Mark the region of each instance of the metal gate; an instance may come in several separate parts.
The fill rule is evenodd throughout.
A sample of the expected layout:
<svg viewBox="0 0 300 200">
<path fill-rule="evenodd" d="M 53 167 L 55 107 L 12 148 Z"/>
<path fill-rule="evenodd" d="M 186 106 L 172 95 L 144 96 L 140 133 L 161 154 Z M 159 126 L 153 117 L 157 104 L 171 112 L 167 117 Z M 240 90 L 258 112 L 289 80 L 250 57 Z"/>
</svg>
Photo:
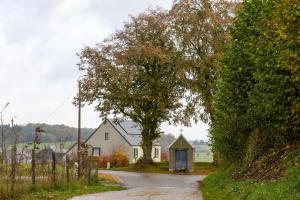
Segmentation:
<svg viewBox="0 0 300 200">
<path fill-rule="evenodd" d="M 186 170 L 187 168 L 187 150 L 176 150 L 175 153 L 175 170 Z"/>
</svg>

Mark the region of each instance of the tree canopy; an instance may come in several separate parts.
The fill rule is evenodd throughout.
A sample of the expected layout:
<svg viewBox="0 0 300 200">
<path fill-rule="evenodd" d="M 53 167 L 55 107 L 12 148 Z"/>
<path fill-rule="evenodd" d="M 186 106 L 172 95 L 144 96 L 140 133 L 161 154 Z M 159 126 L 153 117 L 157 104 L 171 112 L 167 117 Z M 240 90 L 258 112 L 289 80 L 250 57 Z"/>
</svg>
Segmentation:
<svg viewBox="0 0 300 200">
<path fill-rule="evenodd" d="M 151 162 L 152 141 L 158 138 L 160 134 L 160 124 L 164 121 L 178 121 L 181 116 L 181 111 L 184 107 L 182 100 L 185 93 L 185 88 L 181 87 L 179 75 L 186 63 L 181 52 L 177 50 L 176 45 L 170 36 L 170 30 L 166 24 L 167 16 L 165 12 L 152 10 L 135 17 L 131 17 L 129 22 L 125 23 L 124 28 L 94 47 L 86 47 L 80 54 L 81 61 L 80 66 L 88 74 L 83 78 L 82 91 L 82 99 L 87 102 L 96 104 L 96 110 L 100 112 L 101 117 L 106 117 L 112 114 L 116 117 L 123 116 L 130 118 L 142 126 L 142 146 L 144 154 L 144 162 L 148 163 Z"/>
<path fill-rule="evenodd" d="M 216 81 L 220 70 L 219 60 L 222 54 L 224 46 L 230 42 L 229 29 L 233 19 L 236 4 L 228 1 L 196 0 L 176 0 L 170 12 L 170 25 L 180 49 L 184 52 L 186 58 L 192 61 L 190 65 L 186 67 L 185 86 L 191 91 L 190 102 L 195 105 L 199 105 L 202 110 L 196 110 L 197 119 L 208 121 L 213 111 L 212 99 L 215 92 Z"/>
<path fill-rule="evenodd" d="M 160 134 L 159 125 L 165 121 L 189 125 L 192 116 L 196 122 L 199 118 L 207 122 L 212 114 L 212 97 L 215 92 L 215 83 L 218 76 L 219 67 L 218 61 L 224 45 L 229 42 L 228 29 L 233 17 L 233 4 L 224 1 L 196 0 L 179 0 L 174 2 L 171 11 L 163 11 L 159 9 L 153 10 L 143 13 L 136 17 L 131 17 L 122 30 L 117 32 L 94 47 L 86 47 L 80 54 L 80 68 L 87 72 L 83 80 L 82 93 L 83 101 L 96 104 L 96 110 L 100 112 L 100 117 L 106 117 L 112 114 L 116 116 L 127 117 L 140 124 L 142 128 L 144 158 L 144 162 L 150 162 L 151 156 L 152 141 L 158 138 Z"/>
</svg>

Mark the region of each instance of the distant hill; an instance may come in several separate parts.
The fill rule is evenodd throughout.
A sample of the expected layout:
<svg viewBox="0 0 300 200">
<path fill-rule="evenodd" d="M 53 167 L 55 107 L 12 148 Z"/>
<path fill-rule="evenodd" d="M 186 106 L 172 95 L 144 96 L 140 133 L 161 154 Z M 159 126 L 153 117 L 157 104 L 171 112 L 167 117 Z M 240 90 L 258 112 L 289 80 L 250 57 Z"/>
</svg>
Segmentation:
<svg viewBox="0 0 300 200">
<path fill-rule="evenodd" d="M 20 125 L 16 126 L 15 129 L 18 133 L 18 137 L 17 142 L 20 143 L 32 142 L 34 139 L 35 133 L 35 129 L 37 126 L 41 126 L 45 132 L 44 131 L 41 135 L 41 142 L 60 142 L 75 141 L 77 138 L 78 129 L 76 128 L 67 126 L 62 124 L 60 125 L 38 124 L 31 123 L 24 126 Z M 89 128 L 82 128 L 81 131 L 82 139 L 84 139 L 88 137 L 94 130 L 95 129 Z M 11 135 L 11 131 L 9 127 L 5 127 L 5 134 L 7 137 L 8 143 L 11 143 L 12 138 Z"/>
</svg>

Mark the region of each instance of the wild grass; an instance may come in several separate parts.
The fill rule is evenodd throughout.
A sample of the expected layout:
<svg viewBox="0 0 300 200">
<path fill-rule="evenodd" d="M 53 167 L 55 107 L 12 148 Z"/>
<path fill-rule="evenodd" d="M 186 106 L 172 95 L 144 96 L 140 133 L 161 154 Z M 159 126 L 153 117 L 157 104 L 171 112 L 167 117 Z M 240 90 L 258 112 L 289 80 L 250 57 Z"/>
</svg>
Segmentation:
<svg viewBox="0 0 300 200">
<path fill-rule="evenodd" d="M 271 200 L 296 200 L 300 199 L 300 147 L 298 150 L 294 151 L 285 159 L 286 165 L 286 171 L 284 176 L 276 180 L 258 181 L 250 179 L 242 180 L 236 180 L 232 178 L 233 168 L 231 167 L 224 167 L 220 168 L 205 179 L 201 187 L 200 188 L 204 197 L 204 200 Z"/>
<path fill-rule="evenodd" d="M 97 193 L 109 191 L 117 191 L 122 190 L 125 188 L 118 186 L 108 185 L 104 185 L 99 183 L 95 183 L 91 184 L 90 185 L 79 182 L 72 182 L 74 183 L 64 184 L 66 185 L 57 186 L 52 188 L 48 188 L 38 187 L 25 194 L 18 198 L 18 199 L 23 200 L 38 200 L 42 199 L 55 200 L 65 200 L 75 196 L 78 196 L 86 194 Z"/>
</svg>

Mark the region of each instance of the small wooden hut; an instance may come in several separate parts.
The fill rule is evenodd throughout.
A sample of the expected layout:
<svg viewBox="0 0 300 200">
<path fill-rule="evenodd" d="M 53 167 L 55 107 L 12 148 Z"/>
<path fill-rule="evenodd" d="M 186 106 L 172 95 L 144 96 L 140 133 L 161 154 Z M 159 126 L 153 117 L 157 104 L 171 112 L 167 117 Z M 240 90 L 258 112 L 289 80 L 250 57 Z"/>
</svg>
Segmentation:
<svg viewBox="0 0 300 200">
<path fill-rule="evenodd" d="M 194 158 L 194 149 L 191 144 L 187 141 L 185 137 L 181 134 L 169 147 L 169 170 L 172 171 L 180 171 L 193 172 Z"/>
</svg>

